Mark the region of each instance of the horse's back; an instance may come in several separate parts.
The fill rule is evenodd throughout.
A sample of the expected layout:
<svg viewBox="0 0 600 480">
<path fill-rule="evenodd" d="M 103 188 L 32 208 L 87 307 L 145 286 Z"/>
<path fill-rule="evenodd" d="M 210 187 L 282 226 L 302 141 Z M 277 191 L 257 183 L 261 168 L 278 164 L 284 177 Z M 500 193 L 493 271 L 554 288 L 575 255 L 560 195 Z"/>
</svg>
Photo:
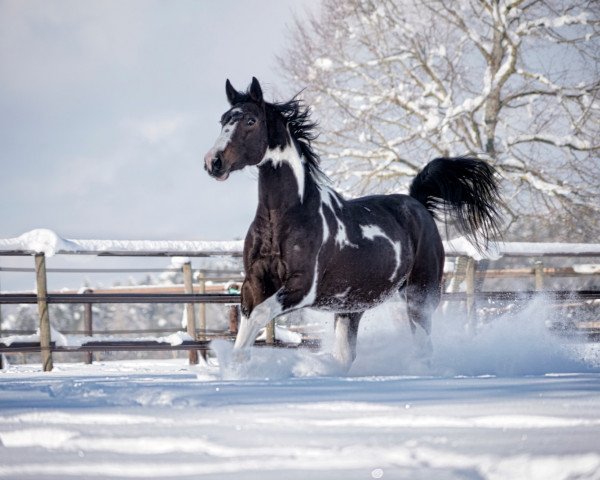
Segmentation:
<svg viewBox="0 0 600 480">
<path fill-rule="evenodd" d="M 410 239 L 414 247 L 418 248 L 420 243 L 424 247 L 443 249 L 441 238 L 436 224 L 432 216 L 422 203 L 407 194 L 391 194 L 389 195 L 374 195 L 348 200 L 346 204 L 351 216 L 358 218 L 362 216 L 364 221 L 368 221 L 369 217 L 383 222 L 390 227 L 390 233 L 395 234 L 399 237 L 405 235 Z M 372 214 L 370 215 L 355 215 L 361 211 Z"/>
</svg>

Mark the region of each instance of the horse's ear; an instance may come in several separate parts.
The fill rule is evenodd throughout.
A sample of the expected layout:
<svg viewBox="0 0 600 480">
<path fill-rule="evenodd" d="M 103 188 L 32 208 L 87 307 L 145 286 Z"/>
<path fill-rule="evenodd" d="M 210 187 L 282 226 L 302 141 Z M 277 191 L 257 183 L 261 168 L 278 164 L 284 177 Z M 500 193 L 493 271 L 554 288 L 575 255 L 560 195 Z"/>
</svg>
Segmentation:
<svg viewBox="0 0 600 480">
<path fill-rule="evenodd" d="M 257 103 L 262 103 L 263 99 L 263 95 L 261 87 L 258 80 L 254 77 L 253 76 L 252 81 L 252 82 L 250 86 L 249 93 L 252 100 Z"/>
<path fill-rule="evenodd" d="M 236 102 L 237 104 L 237 99 L 239 96 L 239 94 L 236 89 L 232 86 L 231 82 L 227 78 L 225 87 L 227 99 L 231 106 L 233 106 Z"/>
</svg>

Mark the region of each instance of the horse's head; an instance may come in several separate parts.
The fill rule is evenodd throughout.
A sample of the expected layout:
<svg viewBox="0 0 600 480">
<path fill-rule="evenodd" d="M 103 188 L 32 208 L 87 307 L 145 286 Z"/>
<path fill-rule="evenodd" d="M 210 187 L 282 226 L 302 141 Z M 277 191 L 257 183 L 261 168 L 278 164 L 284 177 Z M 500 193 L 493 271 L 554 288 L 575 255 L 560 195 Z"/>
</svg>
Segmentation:
<svg viewBox="0 0 600 480">
<path fill-rule="evenodd" d="M 251 85 L 245 93 L 237 91 L 227 79 L 226 84 L 226 94 L 231 107 L 221 117 L 222 130 L 214 145 L 204 157 L 205 169 L 211 176 L 221 181 L 226 180 L 232 171 L 239 170 L 247 166 L 256 165 L 261 162 L 269 144 L 264 100 L 261 87 L 257 79 L 253 77 Z"/>
</svg>

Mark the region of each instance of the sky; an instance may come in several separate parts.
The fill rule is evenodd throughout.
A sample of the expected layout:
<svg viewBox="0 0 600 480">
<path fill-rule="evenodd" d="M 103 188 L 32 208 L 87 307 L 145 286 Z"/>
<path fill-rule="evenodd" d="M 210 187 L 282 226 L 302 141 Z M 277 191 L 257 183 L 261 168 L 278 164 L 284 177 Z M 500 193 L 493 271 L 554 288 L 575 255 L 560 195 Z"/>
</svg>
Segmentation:
<svg viewBox="0 0 600 480">
<path fill-rule="evenodd" d="M 245 89 L 254 75 L 260 80 L 267 99 L 284 99 L 296 93 L 287 88 L 275 56 L 284 54 L 294 16 L 317 10 L 320 0 L 232 0 L 208 1 L 110 0 L 81 2 L 76 0 L 0 0 L 0 238 L 14 237 L 35 228 L 48 228 L 65 238 L 205 240 L 226 240 L 243 237 L 253 217 L 257 199 L 256 173 L 239 171 L 226 182 L 216 182 L 203 171 L 203 157 L 219 134 L 219 117 L 228 108 L 223 87 L 228 77 L 238 89 Z"/>
</svg>

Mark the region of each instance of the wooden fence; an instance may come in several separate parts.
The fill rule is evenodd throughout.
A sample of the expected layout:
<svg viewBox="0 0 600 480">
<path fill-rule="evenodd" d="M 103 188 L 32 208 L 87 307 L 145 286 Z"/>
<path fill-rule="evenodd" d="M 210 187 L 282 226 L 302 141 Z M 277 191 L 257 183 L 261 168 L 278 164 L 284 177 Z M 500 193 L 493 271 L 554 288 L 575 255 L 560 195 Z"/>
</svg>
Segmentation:
<svg viewBox="0 0 600 480">
<path fill-rule="evenodd" d="M 0 341 L 0 353 L 37 352 L 41 354 L 43 371 L 51 371 L 53 366 L 52 352 L 87 352 L 89 361 L 93 351 L 188 350 L 190 363 L 198 363 L 198 352 L 205 353 L 211 339 L 218 337 L 235 338 L 240 298 L 238 293 L 217 293 L 207 290 L 205 282 L 211 277 L 200 278 L 200 282 L 194 285 L 191 261 L 184 261 L 181 268 L 184 284 L 176 290 L 155 292 L 151 289 L 119 291 L 113 289 L 98 291 L 48 293 L 46 254 L 22 248 L 7 247 L 0 239 L 0 256 L 32 256 L 35 261 L 36 293 L 0 293 L 0 304 L 37 304 L 39 320 L 39 342 L 13 342 L 9 345 Z M 497 255 L 507 257 L 530 257 L 535 260 L 531 268 L 480 271 L 474 254 L 470 249 L 450 244 L 445 244 L 447 256 L 456 258 L 454 271 L 447 279 L 443 301 L 464 301 L 468 317 L 474 321 L 477 301 L 515 301 L 530 298 L 542 291 L 556 301 L 584 301 L 600 299 L 600 290 L 570 290 L 548 291 L 544 289 L 545 278 L 552 276 L 575 276 L 581 274 L 571 267 L 543 267 L 544 257 L 600 257 L 600 244 L 565 244 L 506 243 Z M 91 305 L 104 303 L 180 303 L 186 305 L 187 333 L 192 340 L 186 340 L 177 345 L 161 342 L 144 340 L 94 341 L 91 336 L 94 332 Z M 70 248 L 52 253 L 67 255 L 80 255 L 148 257 L 194 257 L 241 256 L 240 243 L 227 242 L 227 248 L 222 248 L 215 242 L 209 242 L 209 248 L 198 248 L 194 242 L 160 242 L 152 244 L 141 242 L 125 242 L 112 249 L 104 243 L 98 248 L 99 241 L 69 241 Z M 77 346 L 57 345 L 52 338 L 48 306 L 54 304 L 74 304 L 84 304 L 84 331 L 78 332 L 91 338 Z M 534 277 L 534 289 L 522 291 L 480 291 L 482 276 L 486 278 L 498 278 L 530 276 Z M 203 310 L 204 304 L 229 304 L 229 329 L 225 331 L 209 331 L 206 326 L 206 318 Z M 267 327 L 265 345 L 291 346 L 278 341 L 274 333 L 274 323 Z M 314 347 L 314 340 L 308 339 L 303 343 Z M 112 269 L 99 269 L 93 271 L 106 272 Z M 458 285 L 464 285 L 464 291 L 459 291 Z M 18 271 L 4 267 L 3 271 Z M 119 331 L 124 334 L 133 331 Z M 197 316 L 196 305 L 200 309 Z"/>
</svg>

